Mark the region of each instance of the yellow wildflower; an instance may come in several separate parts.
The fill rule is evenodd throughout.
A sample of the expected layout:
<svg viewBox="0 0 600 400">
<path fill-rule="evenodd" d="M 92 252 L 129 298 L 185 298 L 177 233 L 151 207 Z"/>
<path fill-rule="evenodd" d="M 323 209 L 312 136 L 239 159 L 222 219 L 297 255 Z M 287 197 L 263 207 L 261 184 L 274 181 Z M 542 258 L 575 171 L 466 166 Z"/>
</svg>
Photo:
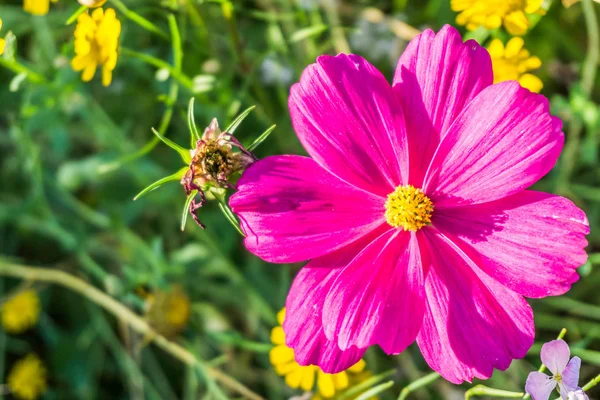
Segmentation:
<svg viewBox="0 0 600 400">
<path fill-rule="evenodd" d="M 7 332 L 17 334 L 25 331 L 36 324 L 38 320 L 40 311 L 40 303 L 39 298 L 34 290 L 25 290 L 10 298 L 2 304 L 1 313 L 2 325 Z"/>
<path fill-rule="evenodd" d="M 468 30 L 474 30 L 483 25 L 486 29 L 496 29 L 503 25 L 511 35 L 524 35 L 529 27 L 529 21 L 526 14 L 539 14 L 543 15 L 546 11 L 542 8 L 543 0 L 451 0 L 451 7 L 453 11 L 459 12 L 456 21 L 459 25 L 465 25 Z"/>
<path fill-rule="evenodd" d="M 312 391 L 316 385 L 317 390 L 311 399 L 330 399 L 349 388 L 352 383 L 358 383 L 356 379 L 352 379 L 359 376 L 364 377 L 365 363 L 362 359 L 351 367 L 344 371 L 334 374 L 329 374 L 322 371 L 319 367 L 314 365 L 306 366 L 301 366 L 295 361 L 293 349 L 285 345 L 285 335 L 282 327 L 285 316 L 285 307 L 277 315 L 279 326 L 275 327 L 271 332 L 271 340 L 274 345 L 269 354 L 270 361 L 278 375 L 285 377 L 286 384 L 292 388 L 297 389 L 299 388 L 306 392 Z"/>
<path fill-rule="evenodd" d="M 494 76 L 494 83 L 510 80 L 516 80 L 524 87 L 537 94 L 542 89 L 543 85 L 542 81 L 536 76 L 527 72 L 537 69 L 542 65 L 541 61 L 538 57 L 530 55 L 529 51 L 523 48 L 524 44 L 523 38 L 518 37 L 513 38 L 504 46 L 501 40 L 495 39 L 491 42 L 488 48 L 492 61 Z"/>
<path fill-rule="evenodd" d="M 84 13 L 78 17 L 78 23 L 74 33 L 75 39 L 75 51 L 76 55 L 72 61 L 72 68 L 76 71 L 83 71 L 82 76 L 82 80 L 86 82 L 90 81 L 94 76 L 98 65 L 102 65 L 102 82 L 104 86 L 110 85 L 112 78 L 112 72 L 116 66 L 117 58 L 118 42 L 121 30 L 121 26 L 120 22 L 117 18 L 114 9 L 109 8 L 105 11 L 99 7 L 90 14 Z"/>
<path fill-rule="evenodd" d="M 34 400 L 47 390 L 47 372 L 41 360 L 34 354 L 30 354 L 18 361 L 11 370 L 7 379 L 7 386 L 15 397 L 24 400 Z"/>
<path fill-rule="evenodd" d="M 0 38 L 0 54 L 1 56 L 4 52 L 5 46 L 5 40 L 2 38 Z M 0 18 L 0 30 L 2 27 L 2 21 Z"/>
<path fill-rule="evenodd" d="M 151 325 L 160 333 L 168 337 L 174 337 L 184 329 L 190 317 L 191 305 L 188 297 L 180 285 L 173 285 L 169 291 L 164 291 L 158 290 L 151 294 L 147 294 L 146 303 L 147 311 L 146 316 Z"/>
<path fill-rule="evenodd" d="M 55 4 L 58 0 L 24 0 L 23 7 L 24 11 L 29 13 L 33 15 L 41 15 L 39 16 L 46 15 L 49 11 L 49 7 L 50 1 Z"/>
<path fill-rule="evenodd" d="M 106 0 L 78 0 L 78 1 L 80 4 L 90 8 L 93 8 L 100 7 L 106 3 Z"/>
</svg>

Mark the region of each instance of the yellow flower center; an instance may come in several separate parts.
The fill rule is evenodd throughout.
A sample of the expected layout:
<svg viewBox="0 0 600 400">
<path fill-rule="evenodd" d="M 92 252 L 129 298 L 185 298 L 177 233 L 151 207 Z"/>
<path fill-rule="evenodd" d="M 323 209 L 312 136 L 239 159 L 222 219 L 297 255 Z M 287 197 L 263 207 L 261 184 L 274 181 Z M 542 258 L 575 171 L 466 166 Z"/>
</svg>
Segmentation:
<svg viewBox="0 0 600 400">
<path fill-rule="evenodd" d="M 431 217 L 434 207 L 432 202 L 422 191 L 422 190 L 411 185 L 399 186 L 393 192 L 388 195 L 385 205 L 385 216 L 388 223 L 393 227 L 398 228 L 402 227 L 404 231 L 416 231 L 420 229 L 431 222 Z"/>
</svg>

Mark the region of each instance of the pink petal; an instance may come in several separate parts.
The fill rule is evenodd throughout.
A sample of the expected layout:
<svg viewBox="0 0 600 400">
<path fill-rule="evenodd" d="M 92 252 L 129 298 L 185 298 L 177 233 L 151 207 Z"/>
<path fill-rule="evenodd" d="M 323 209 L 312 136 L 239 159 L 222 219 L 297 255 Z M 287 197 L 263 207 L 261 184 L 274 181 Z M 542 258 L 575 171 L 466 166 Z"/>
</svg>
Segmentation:
<svg viewBox="0 0 600 400">
<path fill-rule="evenodd" d="M 502 198 L 521 191 L 536 182 L 553 167 L 561 151 L 564 139 L 560 120 L 549 114 L 548 101 L 544 96 L 532 93 L 512 80 L 491 86 L 485 89 L 467 106 L 449 129 L 442 141 L 432 161 L 425 180 L 424 191 L 433 194 L 432 198 L 437 209 L 475 203 L 487 202 Z"/>
<path fill-rule="evenodd" d="M 406 181 L 408 163 L 405 126 L 401 107 L 388 82 L 378 70 L 360 56 L 341 54 L 335 57 L 321 55 L 315 63 L 306 68 L 299 82 L 292 87 L 289 102 L 289 107 L 293 125 L 297 135 L 309 154 L 321 165 L 340 178 L 366 190 L 386 196 L 397 186 Z"/>
<path fill-rule="evenodd" d="M 344 246 L 363 236 L 384 223 L 384 198 L 366 192 L 342 181 L 326 171 L 310 158 L 297 156 L 274 156 L 258 161 L 245 171 L 238 184 L 238 191 L 230 198 L 230 204 L 234 212 L 240 217 L 242 228 L 246 235 L 245 244 L 249 251 L 270 262 L 282 263 L 297 262 L 321 256 Z"/>
<path fill-rule="evenodd" d="M 336 340 L 342 350 L 353 346 L 364 348 L 377 343 L 387 354 L 398 354 L 414 341 L 421 325 L 424 305 L 423 280 L 426 272 L 421 263 L 421 257 L 416 234 L 393 229 L 383 234 L 361 252 L 336 278 L 330 289 L 324 304 L 323 323 L 327 339 Z"/>
<path fill-rule="evenodd" d="M 527 379 L 525 387 L 526 392 L 531 395 L 532 400 L 548 400 L 556 386 L 557 382 L 549 376 L 545 374 L 540 372 L 535 371 L 530 373 Z"/>
<path fill-rule="evenodd" d="M 541 351 L 541 359 L 543 364 L 551 371 L 553 375 L 561 374 L 568 364 L 570 356 L 570 349 L 566 342 L 562 340 L 554 340 L 543 344 Z"/>
<path fill-rule="evenodd" d="M 417 338 L 417 342 L 427 363 L 449 381 L 457 384 L 463 381 L 471 381 L 474 377 L 485 379 L 490 377 L 494 368 L 505 370 L 510 364 L 512 359 L 524 357 L 533 342 L 534 336 L 533 313 L 524 298 L 501 285 L 479 270 L 460 248 L 430 228 L 425 231 L 427 239 L 420 242 L 420 246 L 428 245 L 432 260 L 432 266 L 426 281 L 427 304 L 422 327 Z"/>
<path fill-rule="evenodd" d="M 581 363 L 581 359 L 578 357 L 573 357 L 568 363 L 566 368 L 561 372 L 563 386 L 561 389 L 565 388 L 567 391 L 576 391 L 578 388 L 579 378 Z"/>
<path fill-rule="evenodd" d="M 575 270 L 587 260 L 585 235 L 589 233 L 589 223 L 584 213 L 569 200 L 559 196 L 533 191 L 524 191 L 507 198 L 488 203 L 454 208 L 436 210 L 433 216 L 433 225 L 445 233 L 461 239 L 479 253 L 480 260 L 478 264 L 489 275 L 512 290 L 524 296 L 538 298 L 566 293 L 579 276 Z"/>
<path fill-rule="evenodd" d="M 449 127 L 467 104 L 483 89 L 493 83 L 493 75 L 490 57 L 488 51 L 472 40 L 463 43 L 460 33 L 453 27 L 446 25 L 436 34 L 430 30 L 426 30 L 411 41 L 399 60 L 394 79 L 394 90 L 399 94 L 404 112 L 409 140 L 410 154 L 419 156 L 410 158 L 410 183 L 421 188 L 424 175 L 437 146 Z"/>
<path fill-rule="evenodd" d="M 323 331 L 322 318 L 323 303 L 331 285 L 342 269 L 328 268 L 316 268 L 304 267 L 297 275 L 289 292 L 286 307 L 286 316 L 283 326 L 286 337 L 286 344 L 294 349 L 296 361 L 301 365 L 318 365 L 324 372 L 331 373 L 341 372 L 353 365 L 361 359 L 367 349 L 350 348 L 345 351 L 340 350 L 336 342 L 327 340 Z"/>
</svg>

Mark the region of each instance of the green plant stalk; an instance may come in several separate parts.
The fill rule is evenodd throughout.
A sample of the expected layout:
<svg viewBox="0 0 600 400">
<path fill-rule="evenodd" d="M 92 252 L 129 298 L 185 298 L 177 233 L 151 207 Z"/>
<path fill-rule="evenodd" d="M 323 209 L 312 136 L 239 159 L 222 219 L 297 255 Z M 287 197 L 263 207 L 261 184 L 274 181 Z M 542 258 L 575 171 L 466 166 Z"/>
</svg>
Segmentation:
<svg viewBox="0 0 600 400">
<path fill-rule="evenodd" d="M 351 53 L 350 47 L 346 38 L 344 34 L 343 29 L 341 25 L 339 16 L 337 12 L 337 7 L 334 2 L 326 2 L 324 6 L 326 14 L 328 21 L 331 26 L 332 37 L 334 48 L 337 53 Z"/>
<path fill-rule="evenodd" d="M 390 380 L 390 381 L 380 384 L 366 391 L 356 398 L 355 400 L 367 400 L 372 398 L 386 390 L 390 388 L 394 385 L 394 381 Z"/>
<path fill-rule="evenodd" d="M 225 386 L 249 399 L 256 400 L 263 400 L 260 396 L 233 378 L 214 368 L 208 368 L 192 353 L 178 344 L 170 341 L 156 331 L 141 317 L 119 302 L 88 283 L 63 271 L 46 268 L 38 268 L 9 263 L 0 260 L 0 275 L 27 280 L 56 284 L 76 292 L 88 300 L 101 307 L 127 325 L 136 332 L 149 340 L 163 350 L 187 365 L 203 369 L 210 376 Z"/>
<path fill-rule="evenodd" d="M 179 89 L 178 81 L 175 75 L 172 75 L 172 79 L 167 96 L 166 104 L 166 108 L 161 118 L 158 129 L 159 133 L 164 136 L 171 122 L 173 113 L 174 106 L 177 100 Z M 175 17 L 171 14 L 168 19 L 171 32 L 173 55 L 173 65 L 172 69 L 177 73 L 181 72 L 183 53 L 181 39 Z M 135 160 L 149 153 L 161 140 L 155 136 L 149 141 L 143 147 L 134 153 L 121 158 L 117 161 L 106 166 L 101 172 L 106 173 L 117 169 L 124 164 Z"/>
<path fill-rule="evenodd" d="M 588 40 L 588 44 L 586 53 L 586 57 L 583 63 L 581 86 L 584 93 L 589 97 L 591 94 L 597 71 L 597 67 L 600 57 L 600 31 L 598 25 L 598 20 L 594 9 L 593 0 L 582 0 L 583 13 L 585 18 Z M 583 128 L 582 122 L 576 119 L 571 123 L 562 157 L 563 161 L 558 179 L 556 188 L 559 193 L 569 193 L 569 185 L 571 176 L 576 164 L 577 156 L 580 146 L 581 135 Z"/>
<path fill-rule="evenodd" d="M 416 390 L 424 387 L 436 381 L 440 376 L 437 372 L 433 372 L 413 382 L 401 390 L 398 400 L 405 400 L 410 394 Z"/>
<path fill-rule="evenodd" d="M 193 81 L 188 77 L 180 71 L 165 61 L 155 57 L 142 53 L 124 47 L 120 47 L 121 54 L 134 58 L 136 58 L 158 68 L 168 70 L 171 76 L 177 80 L 185 87 L 191 91 L 193 91 Z"/>
<path fill-rule="evenodd" d="M 358 395 L 368 388 L 393 375 L 396 371 L 395 369 L 391 369 L 377 375 L 373 376 L 358 384 L 349 389 L 340 396 L 337 400 L 346 400 Z"/>
<path fill-rule="evenodd" d="M 559 298 L 550 298 L 544 299 L 543 303 L 555 309 L 561 310 L 566 312 L 571 315 L 589 318 L 589 319 L 600 320 L 600 307 L 578 301 L 571 298 L 565 297 Z"/>
<path fill-rule="evenodd" d="M 600 375 L 599 375 L 595 377 L 583 386 L 582 389 L 583 391 L 587 391 L 592 388 L 596 386 L 599 382 L 600 384 Z"/>
<path fill-rule="evenodd" d="M 465 392 L 465 400 L 468 400 L 473 397 L 478 396 L 484 396 L 506 398 L 520 398 L 525 394 L 521 392 L 515 392 L 497 389 L 487 387 L 483 385 L 477 385 Z"/>
<path fill-rule="evenodd" d="M 141 27 L 152 33 L 153 33 L 166 40 L 169 40 L 169 35 L 161 29 L 151 22 L 137 13 L 129 9 L 124 3 L 119 0 L 109 0 L 124 16 L 132 21 Z"/>
<path fill-rule="evenodd" d="M 18 74 L 26 74 L 28 80 L 34 83 L 42 84 L 46 83 L 46 78 L 15 60 L 8 60 L 0 56 L 0 65 Z"/>
<path fill-rule="evenodd" d="M 246 56 L 245 50 L 240 38 L 240 36 L 237 25 L 233 4 L 229 0 L 225 0 L 221 2 L 222 13 L 227 23 L 230 34 L 232 45 L 234 52 L 238 58 L 240 69 L 243 73 L 248 73 L 252 70 L 251 65 Z"/>
</svg>

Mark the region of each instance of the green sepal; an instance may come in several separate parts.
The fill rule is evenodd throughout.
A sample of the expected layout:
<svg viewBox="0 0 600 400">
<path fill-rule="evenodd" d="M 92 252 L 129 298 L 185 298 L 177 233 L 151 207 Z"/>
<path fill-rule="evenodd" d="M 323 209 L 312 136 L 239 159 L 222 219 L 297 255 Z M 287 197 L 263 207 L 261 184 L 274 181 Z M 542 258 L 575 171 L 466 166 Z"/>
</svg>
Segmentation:
<svg viewBox="0 0 600 400">
<path fill-rule="evenodd" d="M 181 222 L 181 226 L 180 227 L 181 231 L 184 231 L 188 216 L 190 212 L 189 211 L 190 205 L 194 198 L 198 193 L 198 190 L 192 190 L 188 196 L 184 205 Z"/>
<path fill-rule="evenodd" d="M 247 145 L 247 150 L 251 152 L 252 151 L 259 146 L 262 142 L 266 140 L 276 127 L 276 125 L 273 125 L 270 127 L 253 141 L 253 143 L 248 146 Z"/>
<path fill-rule="evenodd" d="M 231 134 L 235 133 L 234 132 L 241 123 L 256 107 L 255 104 L 244 111 L 233 121 L 231 123 L 225 130 L 225 132 L 227 132 Z"/>
<path fill-rule="evenodd" d="M 188 169 L 188 167 L 184 167 L 175 173 L 171 175 L 162 178 L 156 181 L 145 188 L 138 194 L 134 197 L 134 201 L 140 198 L 150 192 L 159 188 L 166 183 L 173 181 L 180 181 L 183 177 Z"/>
<path fill-rule="evenodd" d="M 187 117 L 188 127 L 190 132 L 191 142 L 191 148 L 196 148 L 196 142 L 201 139 L 198 131 L 196 126 L 194 114 L 194 97 L 192 97 L 189 102 Z"/>
<path fill-rule="evenodd" d="M 192 159 L 191 155 L 189 150 L 185 149 L 164 136 L 159 132 L 156 129 L 152 128 L 152 132 L 164 143 L 179 153 L 181 157 L 186 164 L 190 164 Z"/>
</svg>

